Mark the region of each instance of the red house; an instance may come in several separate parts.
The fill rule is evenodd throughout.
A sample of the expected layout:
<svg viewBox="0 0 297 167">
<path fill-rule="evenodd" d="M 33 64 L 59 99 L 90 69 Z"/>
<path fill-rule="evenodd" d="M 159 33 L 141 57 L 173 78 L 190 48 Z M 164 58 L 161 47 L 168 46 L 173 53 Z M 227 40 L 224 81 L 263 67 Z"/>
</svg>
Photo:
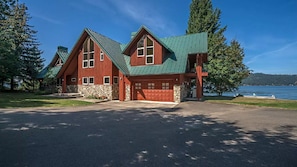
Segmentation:
<svg viewBox="0 0 297 167">
<path fill-rule="evenodd" d="M 142 100 L 165 101 L 179 102 L 190 95 L 191 86 L 195 85 L 198 100 L 202 97 L 202 77 L 207 76 L 207 72 L 203 72 L 203 63 L 207 61 L 207 33 L 201 33 L 165 38 L 159 38 L 152 33 L 145 27 L 141 27 L 136 33 L 132 33 L 131 40 L 128 44 L 121 44 L 109 38 L 95 32 L 89 29 L 84 29 L 81 35 L 71 51 L 67 60 L 59 71 L 57 75 L 62 81 L 62 91 L 69 93 L 79 93 L 85 96 L 104 96 L 111 100 L 118 99 L 121 101 L 132 100 Z"/>
</svg>

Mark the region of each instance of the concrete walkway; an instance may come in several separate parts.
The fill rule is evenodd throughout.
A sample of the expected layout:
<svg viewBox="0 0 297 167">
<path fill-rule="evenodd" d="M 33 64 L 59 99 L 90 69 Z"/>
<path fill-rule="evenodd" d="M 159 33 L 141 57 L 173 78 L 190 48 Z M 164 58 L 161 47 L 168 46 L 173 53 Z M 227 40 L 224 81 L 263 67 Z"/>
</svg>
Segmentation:
<svg viewBox="0 0 297 167">
<path fill-rule="evenodd" d="M 113 166 L 214 166 L 297 166 L 297 111 L 221 104 L 215 104 L 203 102 L 186 102 L 178 104 L 168 103 L 122 102 L 111 101 L 92 105 L 87 107 L 51 108 L 0 109 L 0 166 Z"/>
</svg>

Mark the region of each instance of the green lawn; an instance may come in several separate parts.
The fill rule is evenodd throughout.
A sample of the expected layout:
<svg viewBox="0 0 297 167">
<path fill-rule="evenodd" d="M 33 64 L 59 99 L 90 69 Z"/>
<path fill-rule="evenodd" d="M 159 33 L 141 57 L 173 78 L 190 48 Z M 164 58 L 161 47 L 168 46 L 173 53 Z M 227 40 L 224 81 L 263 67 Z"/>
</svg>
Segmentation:
<svg viewBox="0 0 297 167">
<path fill-rule="evenodd" d="M 295 100 L 289 100 L 271 99 L 265 99 L 249 98 L 239 97 L 235 98 L 231 97 L 213 97 L 207 96 L 209 97 L 205 97 L 205 101 L 211 102 L 224 103 L 239 104 L 246 105 L 250 105 L 267 107 L 271 107 L 280 108 L 297 110 L 297 101 Z"/>
<path fill-rule="evenodd" d="M 36 95 L 32 93 L 1 93 L 0 91 L 0 108 L 10 108 L 29 107 L 59 107 L 76 106 L 80 106 L 92 104 L 93 103 L 82 101 L 74 100 L 62 98 L 48 97 L 49 96 Z"/>
</svg>

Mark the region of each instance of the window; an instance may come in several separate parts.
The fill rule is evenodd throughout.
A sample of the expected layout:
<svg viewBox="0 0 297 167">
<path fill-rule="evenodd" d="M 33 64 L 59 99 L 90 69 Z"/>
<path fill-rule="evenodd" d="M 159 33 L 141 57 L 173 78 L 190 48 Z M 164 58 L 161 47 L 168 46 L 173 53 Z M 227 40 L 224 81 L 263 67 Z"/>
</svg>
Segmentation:
<svg viewBox="0 0 297 167">
<path fill-rule="evenodd" d="M 89 77 L 89 84 L 94 84 L 94 77 Z"/>
<path fill-rule="evenodd" d="M 83 60 L 82 64 L 83 68 L 93 68 L 95 64 L 94 63 L 94 42 L 89 38 L 87 38 L 83 45 Z"/>
<path fill-rule="evenodd" d="M 162 83 L 162 89 L 167 89 L 165 90 L 169 89 L 169 83 Z"/>
<path fill-rule="evenodd" d="M 139 89 L 137 90 L 141 89 L 141 83 L 135 83 L 135 89 Z"/>
<path fill-rule="evenodd" d="M 110 77 L 108 76 L 104 76 L 103 79 L 104 85 L 110 85 Z"/>
<path fill-rule="evenodd" d="M 71 82 L 76 82 L 76 78 L 71 78 Z"/>
<path fill-rule="evenodd" d="M 154 42 L 150 37 L 145 35 L 146 36 L 144 36 L 138 41 L 137 46 L 137 56 L 140 57 L 146 56 L 145 62 L 147 63 L 145 64 L 154 64 Z"/>
<path fill-rule="evenodd" d="M 114 76 L 113 81 L 114 84 L 118 84 L 118 77 L 116 76 Z"/>
<path fill-rule="evenodd" d="M 55 64 L 55 66 L 59 66 L 63 65 L 63 63 L 61 59 L 59 58 L 58 58 Z"/>
<path fill-rule="evenodd" d="M 89 67 L 94 67 L 94 53 L 90 53 L 89 56 Z"/>
<path fill-rule="evenodd" d="M 100 51 L 100 61 L 104 61 L 104 55 L 103 51 Z"/>
<path fill-rule="evenodd" d="M 147 39 L 146 42 L 146 64 L 154 64 L 154 44 L 152 40 L 148 37 L 145 39 Z"/>
<path fill-rule="evenodd" d="M 137 46 L 137 56 L 139 57 L 144 56 L 144 44 L 145 36 L 144 36 L 138 41 Z"/>
<path fill-rule="evenodd" d="M 88 55 L 89 54 L 85 53 L 83 55 L 83 68 L 87 68 L 88 66 Z"/>
<path fill-rule="evenodd" d="M 88 83 L 88 77 L 84 77 L 82 78 L 83 82 L 83 85 L 87 85 Z"/>
<path fill-rule="evenodd" d="M 84 85 L 93 85 L 94 83 L 94 77 L 84 77 L 82 78 L 83 84 Z"/>
<path fill-rule="evenodd" d="M 153 83 L 148 83 L 148 89 L 154 89 L 155 84 Z"/>
</svg>

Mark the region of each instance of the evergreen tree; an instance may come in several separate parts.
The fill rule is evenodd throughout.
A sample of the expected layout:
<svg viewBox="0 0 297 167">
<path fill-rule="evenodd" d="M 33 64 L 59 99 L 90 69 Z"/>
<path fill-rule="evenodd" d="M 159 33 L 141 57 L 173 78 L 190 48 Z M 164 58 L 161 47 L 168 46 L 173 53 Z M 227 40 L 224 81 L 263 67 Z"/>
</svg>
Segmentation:
<svg viewBox="0 0 297 167">
<path fill-rule="evenodd" d="M 15 54 L 16 47 L 14 42 L 16 32 L 15 29 L 16 21 L 14 18 L 15 15 L 14 8 L 16 1 L 14 0 L 5 0 L 0 2 L 0 8 L 1 12 L 0 17 L 0 25 L 1 23 L 0 30 L 0 68 L 1 72 L 0 75 L 1 85 L 3 86 L 4 81 L 8 81 L 10 78 L 11 82 L 11 87 L 13 90 L 13 83 L 14 79 L 13 79 L 18 73 L 19 58 L 18 56 L 20 55 Z"/>
<path fill-rule="evenodd" d="M 0 22 L 1 26 L 0 31 L 0 70 L 0 78 L 2 85 L 4 81 L 11 80 L 11 88 L 13 91 L 14 85 L 14 79 L 17 77 L 22 77 L 27 79 L 34 80 L 37 73 L 42 67 L 42 63 L 43 61 L 40 57 L 41 52 L 38 48 L 39 44 L 36 40 L 35 36 L 36 32 L 28 24 L 28 20 L 27 7 L 23 4 L 18 4 L 13 0 L 6 0 L 1 2 L 0 6 L 1 12 L 0 16 L 1 18 Z"/>
<path fill-rule="evenodd" d="M 231 46 L 226 45 L 226 39 L 224 33 L 228 27 L 225 26 L 221 28 L 220 19 L 221 11 L 218 9 L 213 9 L 211 0 L 192 0 L 190 7 L 190 16 L 188 22 L 188 28 L 186 32 L 187 34 L 204 32 L 208 32 L 208 63 L 205 65 L 209 75 L 205 80 L 206 82 L 206 87 L 209 92 L 213 92 L 219 94 L 217 95 L 222 95 L 223 92 L 230 91 L 236 89 L 243 78 L 242 76 L 247 76 L 241 74 L 238 69 L 232 69 L 234 64 L 233 60 L 236 60 L 233 57 L 239 56 L 236 63 L 238 67 L 243 65 L 245 70 L 247 70 L 246 66 L 244 66 L 242 62 L 244 54 L 238 42 L 231 42 Z M 241 54 L 237 54 L 237 52 L 231 52 L 236 49 Z"/>
<path fill-rule="evenodd" d="M 23 17 L 26 22 L 24 25 L 24 35 L 26 36 L 26 40 L 22 43 L 22 48 L 23 46 L 21 57 L 22 65 L 21 69 L 21 74 L 23 81 L 23 85 L 22 85 L 25 90 L 32 90 L 34 91 L 37 81 L 36 82 L 36 77 L 39 71 L 43 68 L 43 64 L 44 60 L 41 57 L 42 51 L 38 49 L 39 44 L 36 38 L 36 33 L 38 32 L 32 29 L 33 27 L 27 24 L 27 23 L 30 18 L 27 13 L 27 8 L 23 3 L 20 7 L 24 14 Z"/>
</svg>

